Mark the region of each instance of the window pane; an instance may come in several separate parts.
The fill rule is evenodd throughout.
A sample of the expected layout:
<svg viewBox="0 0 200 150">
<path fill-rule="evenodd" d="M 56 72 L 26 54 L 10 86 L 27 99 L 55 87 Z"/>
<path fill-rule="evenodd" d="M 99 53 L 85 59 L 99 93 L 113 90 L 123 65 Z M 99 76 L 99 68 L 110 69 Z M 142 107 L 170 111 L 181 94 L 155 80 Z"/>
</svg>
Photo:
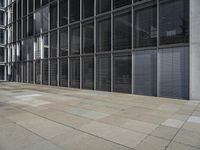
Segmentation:
<svg viewBox="0 0 200 150">
<path fill-rule="evenodd" d="M 83 53 L 93 53 L 94 51 L 94 23 L 92 22 L 93 23 L 83 25 Z"/>
<path fill-rule="evenodd" d="M 132 28 L 131 23 L 132 25 L 131 20 L 132 22 L 131 16 L 131 12 L 130 12 L 120 15 L 114 17 L 114 50 L 120 50 L 127 49 L 131 49 L 132 43 L 131 45 L 132 37 L 131 39 L 132 35 Z"/>
<path fill-rule="evenodd" d="M 35 34 L 36 34 L 40 33 L 41 27 L 41 11 L 39 11 L 35 13 Z"/>
<path fill-rule="evenodd" d="M 23 82 L 26 83 L 27 83 L 27 62 L 23 62 Z"/>
<path fill-rule="evenodd" d="M 157 7 L 155 6 L 151 6 L 149 7 L 140 9 L 135 11 L 135 17 L 134 32 L 135 38 L 134 43 L 135 41 L 135 47 L 141 47 L 156 46 L 157 42 Z"/>
<path fill-rule="evenodd" d="M 5 52 L 3 47 L 0 47 L 0 62 L 4 62 Z"/>
<path fill-rule="evenodd" d="M 35 9 L 38 9 L 40 6 L 40 0 L 35 0 Z"/>
<path fill-rule="evenodd" d="M 40 60 L 36 60 L 35 63 L 35 82 L 36 84 L 40 84 Z"/>
<path fill-rule="evenodd" d="M 32 12 L 33 10 L 33 0 L 29 0 L 29 12 Z"/>
<path fill-rule="evenodd" d="M 55 59 L 51 59 L 50 62 L 50 84 L 54 86 L 58 85 L 57 84 L 57 60 Z"/>
<path fill-rule="evenodd" d="M 80 59 L 78 58 L 74 58 L 70 60 L 70 87 L 77 88 L 81 87 L 80 86 Z"/>
<path fill-rule="evenodd" d="M 113 0 L 113 6 L 114 8 L 118 8 L 124 6 L 132 4 L 132 0 Z"/>
<path fill-rule="evenodd" d="M 4 11 L 0 11 L 0 25 L 4 25 Z"/>
<path fill-rule="evenodd" d="M 49 48 L 48 39 L 48 34 L 45 34 L 43 37 L 43 43 L 44 49 L 43 56 L 44 58 L 48 58 L 48 52 Z"/>
<path fill-rule="evenodd" d="M 71 28 L 70 33 L 70 54 L 72 55 L 76 54 L 80 54 L 80 27 L 73 27 L 75 28 Z"/>
<path fill-rule="evenodd" d="M 1 66 L 0 64 L 0 80 L 4 80 L 4 66 Z"/>
<path fill-rule="evenodd" d="M 110 18 L 106 19 L 103 19 L 102 21 L 102 19 L 97 21 L 97 52 L 106 51 L 110 51 L 111 49 L 111 22 Z"/>
<path fill-rule="evenodd" d="M 160 4 L 160 43 L 161 45 L 166 44 L 180 43 L 184 43 L 189 41 L 189 1 L 187 0 L 175 0 L 177 1 L 172 0 L 168 0 L 167 2 L 161 1 Z"/>
<path fill-rule="evenodd" d="M 57 31 L 54 31 L 50 33 L 50 45 L 51 57 L 57 57 Z"/>
<path fill-rule="evenodd" d="M 87 18 L 93 16 L 94 16 L 94 0 L 82 0 L 82 6 L 83 4 L 82 12 L 82 16 L 83 18 Z"/>
<path fill-rule="evenodd" d="M 47 85 L 48 85 L 48 60 L 46 59 L 44 60 L 42 60 L 42 84 Z"/>
<path fill-rule="evenodd" d="M 70 22 L 73 22 L 81 20 L 80 19 L 80 0 L 70 0 Z"/>
<path fill-rule="evenodd" d="M 103 56 L 97 56 L 97 60 L 96 69 L 97 70 L 96 77 L 96 89 L 99 90 L 106 91 L 110 91 L 111 89 L 111 57 L 106 55 L 101 55 Z"/>
<path fill-rule="evenodd" d="M 22 15 L 21 11 L 22 13 L 21 8 L 22 3 L 21 0 L 16 1 L 18 2 L 18 18 L 21 18 L 21 13 Z"/>
<path fill-rule="evenodd" d="M 42 21 L 42 31 L 44 32 L 48 31 L 49 21 L 48 16 L 49 18 L 49 7 L 48 6 L 44 8 L 43 7 L 42 14 L 42 18 L 43 16 Z"/>
<path fill-rule="evenodd" d="M 28 28 L 29 26 L 28 31 L 28 35 L 31 36 L 33 35 L 33 29 L 34 31 L 33 26 L 33 15 L 30 15 L 29 17 L 28 24 Z"/>
<path fill-rule="evenodd" d="M 64 59 L 60 59 L 60 66 L 59 64 L 60 70 L 59 68 L 60 74 L 59 72 L 60 78 L 60 86 L 62 86 L 67 87 L 68 85 L 68 59 L 66 58 L 62 58 Z"/>
<path fill-rule="evenodd" d="M 83 57 L 82 68 L 82 74 L 83 78 L 82 79 L 82 87 L 85 89 L 94 89 L 94 58 L 92 57 Z"/>
<path fill-rule="evenodd" d="M 60 19 L 59 18 L 60 21 L 60 26 L 68 24 L 68 0 L 60 0 L 59 11 L 60 15 L 59 13 L 60 17 L 59 15 Z"/>
<path fill-rule="evenodd" d="M 50 28 L 52 29 L 57 27 L 57 3 L 53 3 L 52 5 L 51 3 L 50 10 Z"/>
<path fill-rule="evenodd" d="M 62 56 L 68 56 L 68 29 L 66 28 L 62 29 L 60 31 L 60 51 L 59 55 Z"/>
<path fill-rule="evenodd" d="M 23 0 L 23 14 L 24 16 L 27 15 L 27 0 Z"/>
<path fill-rule="evenodd" d="M 25 18 L 27 17 L 23 18 L 23 36 L 24 38 L 27 37 L 27 18 Z"/>
<path fill-rule="evenodd" d="M 0 29 L 0 43 L 4 43 L 4 30 L 2 29 Z"/>
<path fill-rule="evenodd" d="M 189 48 L 187 47 L 181 47 L 177 48 L 160 49 L 158 55 L 158 64 L 159 70 L 158 68 L 159 73 L 158 84 L 159 84 L 158 93 L 159 96 L 188 99 L 189 97 Z"/>
<path fill-rule="evenodd" d="M 33 83 L 33 62 L 28 62 L 28 67 L 29 81 L 27 82 L 32 83 Z"/>
<path fill-rule="evenodd" d="M 131 70 L 132 66 L 131 55 L 126 55 L 128 56 L 124 55 L 126 56 L 114 56 L 114 64 L 113 68 L 114 74 L 113 80 L 114 84 L 113 82 L 114 90 L 116 92 L 120 92 L 131 93 L 131 87 L 132 83 L 131 85 L 132 78 L 131 80 L 132 72 L 132 68 Z"/>
<path fill-rule="evenodd" d="M 134 93 L 137 94 L 153 96 L 157 96 L 157 51 L 155 50 L 146 50 L 144 51 L 136 51 L 134 57 Z"/>
<path fill-rule="evenodd" d="M 48 0 L 42 0 L 42 4 L 43 6 L 47 4 L 48 2 Z"/>
<path fill-rule="evenodd" d="M 97 6 L 96 10 L 97 8 L 97 14 L 98 14 L 112 10 L 111 9 L 111 0 L 96 0 Z"/>
</svg>

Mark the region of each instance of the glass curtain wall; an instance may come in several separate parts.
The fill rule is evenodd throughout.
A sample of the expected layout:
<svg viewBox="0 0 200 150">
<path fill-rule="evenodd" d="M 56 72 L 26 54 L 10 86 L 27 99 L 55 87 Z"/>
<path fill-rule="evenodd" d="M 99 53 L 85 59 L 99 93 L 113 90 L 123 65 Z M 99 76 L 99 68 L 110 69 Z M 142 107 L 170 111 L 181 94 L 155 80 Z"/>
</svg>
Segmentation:
<svg viewBox="0 0 200 150">
<path fill-rule="evenodd" d="M 8 48 L 17 47 L 16 55 L 17 63 L 11 57 L 11 63 L 16 63 L 12 66 L 16 66 L 14 70 L 20 70 L 18 79 L 25 82 L 29 82 L 39 84 L 57 85 L 66 87 L 130 93 L 145 95 L 169 97 L 182 98 L 187 99 L 189 81 L 188 77 L 189 67 L 188 53 L 189 49 L 189 0 L 159 0 L 159 6 L 156 0 L 141 1 L 139 0 L 43 0 L 29 0 L 24 2 L 24 0 L 19 0 L 10 5 L 8 9 L 13 11 L 13 16 L 8 26 L 9 31 L 8 42 Z M 0 29 L 0 43 L 4 42 L 3 31 Z M 29 45 L 34 45 L 32 50 Z M 26 4 L 27 8 L 23 8 Z"/>
</svg>

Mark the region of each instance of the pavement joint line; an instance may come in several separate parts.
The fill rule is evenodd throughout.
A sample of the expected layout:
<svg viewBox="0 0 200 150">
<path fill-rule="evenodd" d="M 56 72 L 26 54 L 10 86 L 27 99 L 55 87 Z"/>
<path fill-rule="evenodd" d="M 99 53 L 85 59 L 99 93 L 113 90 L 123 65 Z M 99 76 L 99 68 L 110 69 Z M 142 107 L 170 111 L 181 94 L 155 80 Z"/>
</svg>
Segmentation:
<svg viewBox="0 0 200 150">
<path fill-rule="evenodd" d="M 64 126 L 71 128 L 77 131 L 82 132 L 89 135 L 94 136 L 101 139 L 105 141 L 111 142 L 118 145 L 125 147 L 131 150 L 135 150 L 135 149 L 119 143 L 106 139 L 101 137 L 94 134 L 89 133 L 81 130 L 77 128 L 64 124 L 51 119 L 45 117 L 34 113 L 26 110 L 24 110 L 16 106 L 12 106 L 16 108 L 24 111 L 39 117 L 44 118 L 42 119 L 47 119 L 48 120 Z M 27 129 L 22 126 L 22 127 L 27 130 L 41 137 L 43 136 L 38 135 L 38 134 L 33 132 L 28 129 Z M 16 124 L 20 126 L 22 125 L 20 125 L 16 123 Z M 47 139 L 47 140 L 52 143 L 52 142 Z M 11 106 L 13 105 L 9 104 L 7 105 L 11 105 Z M 45 139 L 46 141 L 46 138 L 42 137 Z"/>
<path fill-rule="evenodd" d="M 182 125 L 178 130 L 170 141 L 169 144 L 166 146 L 166 150 L 168 148 L 170 144 L 174 141 L 174 139 L 183 127 L 187 122 L 187 121 L 192 115 L 195 111 L 197 109 L 198 105 L 196 105 L 192 112 L 188 115 L 187 119 L 185 119 L 183 124 Z M 186 145 L 186 144 L 179 142 L 177 142 L 185 145 Z M 190 146 L 191 146 L 191 145 L 190 144 Z M 193 147 L 194 147 L 194 146 L 193 145 Z M 198 148 L 199 148 L 199 147 L 198 146 Z"/>
</svg>

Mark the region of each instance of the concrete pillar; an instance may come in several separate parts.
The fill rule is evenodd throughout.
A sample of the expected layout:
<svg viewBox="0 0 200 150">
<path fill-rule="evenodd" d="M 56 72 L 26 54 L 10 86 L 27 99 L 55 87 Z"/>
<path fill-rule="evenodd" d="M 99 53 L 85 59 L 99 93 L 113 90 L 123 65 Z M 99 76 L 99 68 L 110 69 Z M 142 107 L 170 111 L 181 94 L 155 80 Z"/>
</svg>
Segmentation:
<svg viewBox="0 0 200 150">
<path fill-rule="evenodd" d="M 190 0 L 190 99 L 195 100 L 200 100 L 200 0 Z"/>
</svg>

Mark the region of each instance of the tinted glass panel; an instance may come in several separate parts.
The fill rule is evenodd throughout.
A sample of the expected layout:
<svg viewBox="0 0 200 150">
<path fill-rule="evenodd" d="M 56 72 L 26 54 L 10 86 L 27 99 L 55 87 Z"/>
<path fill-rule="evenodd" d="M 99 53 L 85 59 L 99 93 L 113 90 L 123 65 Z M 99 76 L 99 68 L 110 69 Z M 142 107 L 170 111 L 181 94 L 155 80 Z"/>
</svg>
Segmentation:
<svg viewBox="0 0 200 150">
<path fill-rule="evenodd" d="M 31 36 L 33 35 L 33 29 L 34 31 L 33 26 L 33 15 L 30 15 L 29 17 L 28 24 L 28 28 L 29 26 L 28 31 L 28 35 Z"/>
<path fill-rule="evenodd" d="M 32 12 L 33 10 L 33 0 L 29 0 L 29 12 Z"/>
<path fill-rule="evenodd" d="M 43 5 L 47 4 L 49 0 L 42 0 L 42 5 Z"/>
<path fill-rule="evenodd" d="M 0 66 L 0 80 L 4 80 L 4 66 Z"/>
<path fill-rule="evenodd" d="M 70 22 L 73 22 L 81 20 L 80 19 L 80 0 L 70 0 Z"/>
<path fill-rule="evenodd" d="M 83 77 L 82 78 L 82 87 L 85 89 L 93 89 L 94 87 L 94 58 L 92 57 L 83 57 L 82 68 Z"/>
<path fill-rule="evenodd" d="M 111 9 L 111 0 L 96 0 L 97 5 L 97 9 L 95 10 L 97 10 L 97 14 L 98 14 L 112 10 Z"/>
<path fill-rule="evenodd" d="M 60 22 L 60 26 L 68 24 L 68 0 L 60 0 L 59 11 L 60 15 L 59 13 L 60 17 L 59 15 L 60 18 L 59 20 Z"/>
<path fill-rule="evenodd" d="M 155 50 L 148 50 L 144 51 L 136 51 L 134 57 L 134 93 L 137 94 L 153 96 L 156 96 L 157 94 L 157 51 Z"/>
<path fill-rule="evenodd" d="M 43 7 L 42 14 L 42 31 L 44 32 L 48 31 L 49 21 L 48 16 L 49 18 L 49 7 L 45 7 L 44 9 Z"/>
<path fill-rule="evenodd" d="M 140 9 L 135 11 L 135 21 L 134 28 L 135 32 L 134 34 L 135 36 L 134 41 L 135 47 L 141 47 L 156 46 L 157 42 L 157 7 L 155 6 L 151 6 L 149 7 Z"/>
<path fill-rule="evenodd" d="M 23 0 L 23 14 L 24 16 L 27 15 L 27 0 Z"/>
<path fill-rule="evenodd" d="M 35 9 L 38 9 L 40 6 L 40 0 L 35 0 Z"/>
<path fill-rule="evenodd" d="M 51 59 L 50 62 L 50 84 L 54 86 L 58 85 L 57 84 L 57 60 L 55 59 Z"/>
<path fill-rule="evenodd" d="M 132 22 L 131 16 L 131 12 L 130 12 L 117 16 L 114 17 L 114 50 L 120 50 L 127 49 L 131 49 L 132 43 L 131 45 L 132 37 L 131 39 L 132 35 L 132 31 L 131 33 L 132 30 L 131 23 L 132 25 L 131 20 Z"/>
<path fill-rule="evenodd" d="M 113 6 L 114 8 L 118 8 L 123 6 L 130 5 L 132 2 L 132 0 L 113 0 Z"/>
<path fill-rule="evenodd" d="M 70 87 L 77 88 L 81 87 L 80 86 L 80 59 L 78 58 L 76 59 L 74 58 L 70 60 Z"/>
<path fill-rule="evenodd" d="M 68 85 L 68 59 L 66 58 L 62 58 L 64 59 L 60 59 L 60 66 L 59 64 L 60 70 L 59 68 L 60 74 L 59 72 L 60 76 L 60 86 L 62 86 L 67 87 Z"/>
<path fill-rule="evenodd" d="M 57 26 L 57 3 L 53 3 L 52 5 L 51 3 L 50 10 L 50 28 L 53 29 L 51 28 L 56 28 Z"/>
<path fill-rule="evenodd" d="M 48 83 L 48 60 L 46 59 L 44 60 L 42 60 L 42 84 L 43 84 L 47 85 Z"/>
<path fill-rule="evenodd" d="M 100 20 L 97 21 L 97 52 L 106 51 L 110 51 L 111 49 L 111 21 L 109 17 L 108 19 Z"/>
<path fill-rule="evenodd" d="M 35 13 L 35 32 L 36 34 L 40 33 L 41 27 L 41 11 L 39 11 Z"/>
<path fill-rule="evenodd" d="M 26 83 L 27 83 L 27 62 L 23 62 L 23 82 Z"/>
<path fill-rule="evenodd" d="M 83 32 L 83 53 L 93 53 L 94 51 L 94 23 L 89 23 L 91 24 L 87 24 L 83 25 L 83 30 L 82 28 Z"/>
<path fill-rule="evenodd" d="M 57 55 L 57 31 L 54 31 L 50 33 L 50 49 L 51 55 L 50 53 L 51 57 L 56 57 Z"/>
<path fill-rule="evenodd" d="M 96 89 L 99 90 L 106 91 L 110 91 L 111 87 L 111 57 L 106 55 L 101 55 L 103 56 L 97 56 L 97 60 L 96 69 L 97 70 L 96 75 Z"/>
<path fill-rule="evenodd" d="M 61 30 L 60 31 L 60 54 L 59 52 L 60 56 L 68 56 L 68 30 L 69 29 L 65 28 Z"/>
<path fill-rule="evenodd" d="M 83 18 L 87 18 L 93 16 L 94 14 L 94 0 L 82 0 L 82 8 L 83 6 L 82 11 L 82 16 Z"/>
<path fill-rule="evenodd" d="M 27 18 L 25 18 L 27 17 L 23 18 L 23 36 L 24 38 L 27 37 Z"/>
<path fill-rule="evenodd" d="M 175 48 L 163 49 L 159 50 L 158 60 L 159 74 L 158 82 L 159 86 L 159 90 L 158 95 L 161 96 L 167 97 L 178 98 L 188 99 L 189 97 L 189 51 L 188 47 L 181 47 L 179 48 Z"/>
<path fill-rule="evenodd" d="M 37 60 L 35 63 L 35 82 L 36 84 L 40 84 L 40 60 Z"/>
<path fill-rule="evenodd" d="M 80 27 L 73 27 L 75 28 L 71 28 L 70 33 L 70 54 L 72 55 L 76 54 L 80 54 Z"/>
<path fill-rule="evenodd" d="M 128 56 L 114 56 L 114 64 L 113 69 L 114 73 L 113 80 L 114 84 L 113 82 L 114 90 L 116 92 L 120 92 L 131 93 L 131 84 L 132 86 L 131 81 L 132 81 L 131 77 L 132 75 L 132 71 L 131 67 L 132 69 L 131 65 L 132 67 L 131 55 L 126 55 Z"/>
<path fill-rule="evenodd" d="M 166 44 L 179 43 L 188 42 L 189 40 L 189 1 L 187 0 L 175 0 L 177 1 L 171 0 L 166 1 L 161 1 L 160 4 L 160 44 Z"/>
</svg>

